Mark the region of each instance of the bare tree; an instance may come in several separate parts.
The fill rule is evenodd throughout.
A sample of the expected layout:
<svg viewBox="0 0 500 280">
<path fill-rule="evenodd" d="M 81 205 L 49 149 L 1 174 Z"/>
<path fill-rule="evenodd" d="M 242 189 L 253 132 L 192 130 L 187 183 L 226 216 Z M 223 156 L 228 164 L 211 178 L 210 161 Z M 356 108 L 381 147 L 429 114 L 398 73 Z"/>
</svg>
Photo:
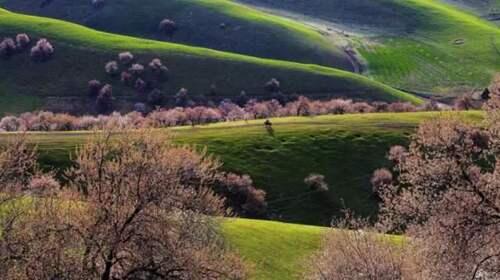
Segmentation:
<svg viewBox="0 0 500 280">
<path fill-rule="evenodd" d="M 16 44 L 17 48 L 21 49 L 22 50 L 28 47 L 31 42 L 31 41 L 30 37 L 26 34 L 25 33 L 21 33 L 16 35 Z"/>
<path fill-rule="evenodd" d="M 34 200 L 29 210 L 14 223 L 8 231 L 2 233 L 2 257 L 5 261 L 0 264 L 0 270 L 5 279 L 170 279 L 244 279 L 246 275 L 241 260 L 225 248 L 223 240 L 218 230 L 216 217 L 224 214 L 224 201 L 210 190 L 210 184 L 214 181 L 219 163 L 203 153 L 197 152 L 191 148 L 174 146 L 168 139 L 153 131 L 107 131 L 93 135 L 89 142 L 77 150 L 74 166 L 66 172 L 67 187 L 65 192 L 51 192 L 46 196 Z M 113 137 L 115 132 L 121 137 Z M 44 180 L 50 185 L 51 180 Z"/>
<path fill-rule="evenodd" d="M 394 163 L 392 170 L 394 178 L 393 182 L 378 185 L 378 194 L 382 200 L 381 209 L 381 222 L 389 226 L 394 231 L 407 232 L 420 246 L 420 254 L 424 256 L 426 263 L 421 269 L 426 271 L 428 279 L 497 279 L 500 275 L 500 164 L 500 140 L 499 95 L 494 93 L 487 105 L 487 122 L 481 126 L 475 126 L 455 117 L 446 117 L 425 122 L 420 126 L 407 151 L 396 148 L 391 151 L 391 159 Z"/>
<path fill-rule="evenodd" d="M 311 269 L 305 276 L 306 279 L 317 280 L 338 280 L 342 279 L 369 280 L 379 280 L 422 279 L 414 269 L 414 265 L 417 259 L 412 253 L 412 249 L 404 240 L 397 237 L 380 234 L 379 232 L 372 228 L 367 220 L 363 219 L 355 218 L 349 213 L 346 217 L 333 223 L 334 228 L 329 231 L 323 241 L 323 248 L 309 259 L 309 265 Z"/>
<path fill-rule="evenodd" d="M 13 55 L 16 51 L 17 49 L 15 41 L 11 38 L 4 38 L 0 43 L 0 57 L 9 57 Z"/>
<path fill-rule="evenodd" d="M 178 27 L 175 21 L 174 21 L 170 19 L 164 19 L 160 22 L 159 26 L 159 30 L 169 37 L 173 36 L 176 31 L 177 31 Z"/>
<path fill-rule="evenodd" d="M 55 51 L 55 49 L 51 43 L 47 40 L 47 39 L 43 38 L 39 40 L 38 40 L 35 46 L 31 49 L 30 54 L 33 60 L 40 61 L 45 61 L 52 57 Z"/>
</svg>

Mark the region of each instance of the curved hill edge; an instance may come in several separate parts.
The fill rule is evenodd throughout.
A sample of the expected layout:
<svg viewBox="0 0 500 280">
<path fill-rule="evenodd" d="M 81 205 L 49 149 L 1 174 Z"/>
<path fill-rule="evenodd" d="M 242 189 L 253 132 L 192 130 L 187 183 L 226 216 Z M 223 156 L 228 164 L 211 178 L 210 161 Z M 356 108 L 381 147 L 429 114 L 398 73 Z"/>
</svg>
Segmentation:
<svg viewBox="0 0 500 280">
<path fill-rule="evenodd" d="M 5 13 L 0 19 L 0 32 L 6 34 L 13 34 L 21 32 L 27 32 L 52 39 L 76 49 L 87 49 L 98 50 L 109 53 L 129 50 L 138 53 L 147 53 L 156 52 L 166 56 L 189 57 L 204 60 L 212 60 L 220 62 L 245 64 L 270 68 L 323 76 L 341 80 L 350 84 L 357 85 L 360 90 L 365 90 L 377 97 L 388 100 L 398 100 L 407 101 L 417 104 L 421 104 L 422 100 L 412 95 L 371 80 L 365 77 L 342 70 L 310 64 L 304 64 L 293 62 L 259 58 L 209 49 L 165 42 L 134 38 L 129 36 L 112 34 L 95 30 L 75 24 L 60 20 L 19 14 L 0 9 L 0 11 Z"/>
</svg>

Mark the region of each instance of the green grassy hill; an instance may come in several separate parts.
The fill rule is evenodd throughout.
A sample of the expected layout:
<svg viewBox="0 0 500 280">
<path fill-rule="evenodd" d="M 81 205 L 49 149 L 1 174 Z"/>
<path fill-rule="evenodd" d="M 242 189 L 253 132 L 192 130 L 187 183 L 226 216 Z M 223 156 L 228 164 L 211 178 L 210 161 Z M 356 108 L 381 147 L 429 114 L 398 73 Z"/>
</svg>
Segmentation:
<svg viewBox="0 0 500 280">
<path fill-rule="evenodd" d="M 170 70 L 170 79 L 160 87 L 169 95 L 173 95 L 182 87 L 188 88 L 192 96 L 208 94 L 212 85 L 216 85 L 218 98 L 236 96 L 244 89 L 249 95 L 267 95 L 263 85 L 274 76 L 282 82 L 282 90 L 287 93 L 316 94 L 386 100 L 402 100 L 418 103 L 422 101 L 412 96 L 352 73 L 321 66 L 258 58 L 170 43 L 146 40 L 100 32 L 63 21 L 13 13 L 0 9 L 0 37 L 11 36 L 25 31 L 34 38 L 46 37 L 55 45 L 55 55 L 48 62 L 38 63 L 32 62 L 27 52 L 17 54 L 10 58 L 0 60 L 0 94 L 9 100 L 15 100 L 17 95 L 27 100 L 16 105 L 28 104 L 24 107 L 14 107 L 7 104 L 0 111 L 25 110 L 34 109 L 27 105 L 38 104 L 50 97 L 52 105 L 62 102 L 67 98 L 75 106 L 80 106 L 78 98 L 85 100 L 88 80 L 97 79 L 115 85 L 114 96 L 133 100 L 138 99 L 137 94 L 132 88 L 123 86 L 117 78 L 109 78 L 104 71 L 104 64 L 108 61 L 116 58 L 117 52 L 130 51 L 136 55 L 137 61 L 146 65 L 153 57 L 160 57 Z"/>
<path fill-rule="evenodd" d="M 468 91 L 473 88 L 486 86 L 493 73 L 500 70 L 500 31 L 497 26 L 453 5 L 434 0 L 354 0 L 350 1 L 336 0 L 327 1 L 315 0 L 305 2 L 298 0 L 283 1 L 271 0 L 238 0 L 244 2 L 272 7 L 279 10 L 290 11 L 331 22 L 336 29 L 352 31 L 355 35 L 350 37 L 352 43 L 368 62 L 368 74 L 377 80 L 399 88 L 427 92 L 450 93 L 459 89 Z"/>
<path fill-rule="evenodd" d="M 102 8 L 94 8 L 88 0 L 58 0 L 42 6 L 40 0 L 1 0 L 0 5 L 9 10 L 35 15 L 51 17 L 79 23 L 97 30 L 157 40 L 163 40 L 262 57 L 318 64 L 353 71 L 353 67 L 344 51 L 328 38 L 308 26 L 289 20 L 267 14 L 227 0 L 137 0 L 106 1 Z M 170 38 L 160 32 L 157 25 L 165 18 L 174 19 L 179 28 L 174 36 Z"/>
<path fill-rule="evenodd" d="M 498 0 L 484 0 L 480 1 L 476 0 L 442 0 L 442 2 L 445 2 L 456 5 L 463 8 L 469 8 L 477 13 L 478 15 L 485 16 L 496 13 L 500 12 L 500 1 Z"/>
<path fill-rule="evenodd" d="M 310 226 L 280 223 L 276 222 L 262 221 L 243 219 L 230 219 L 223 223 L 223 231 L 231 247 L 237 251 L 253 268 L 251 275 L 251 279 L 258 280 L 264 280 L 303 279 L 302 274 L 307 271 L 306 261 L 308 257 L 320 248 L 322 238 L 327 230 L 326 228 Z"/>
<path fill-rule="evenodd" d="M 439 113 L 406 113 L 404 114 L 377 114 L 284 118 L 273 120 L 274 135 L 270 135 L 265 129 L 262 121 L 222 123 L 197 127 L 183 127 L 171 129 L 178 142 L 202 146 L 206 146 L 210 152 L 221 158 L 226 170 L 250 174 L 257 185 L 267 191 L 269 206 L 274 218 L 290 222 L 323 225 L 329 224 L 332 216 L 338 214 L 343 205 L 363 215 L 373 214 L 376 209 L 376 203 L 371 195 L 370 178 L 373 171 L 386 164 L 385 155 L 391 145 L 405 144 L 419 122 L 439 115 Z M 69 164 L 69 153 L 87 139 L 89 132 L 59 132 L 57 133 L 35 133 L 30 136 L 38 146 L 41 152 L 41 160 L 44 166 L 50 168 L 63 168 Z M 311 193 L 303 182 L 304 178 L 312 172 L 324 174 L 330 187 L 328 193 Z M 462 115 L 468 119 L 477 120 L 482 118 L 482 112 L 469 112 Z M 2 134 L 0 139 L 5 138 L 7 134 Z"/>
</svg>

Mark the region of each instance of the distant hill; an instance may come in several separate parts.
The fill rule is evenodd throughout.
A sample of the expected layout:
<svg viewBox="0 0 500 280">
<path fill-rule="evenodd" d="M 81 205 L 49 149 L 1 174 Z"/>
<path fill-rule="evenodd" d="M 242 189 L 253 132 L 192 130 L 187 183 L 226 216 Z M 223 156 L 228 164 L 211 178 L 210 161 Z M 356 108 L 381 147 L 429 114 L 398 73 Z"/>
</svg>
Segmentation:
<svg viewBox="0 0 500 280">
<path fill-rule="evenodd" d="M 50 1 L 30 0 L 1 0 L 0 5 L 9 10 L 30 14 L 61 19 L 78 23 L 98 30 L 142 38 L 173 42 L 268 58 L 318 64 L 342 69 L 350 71 L 354 70 L 349 58 L 338 42 L 321 34 L 314 29 L 300 23 L 263 13 L 257 10 L 226 0 L 105 0 L 103 5 L 97 8 L 92 6 L 90 0 L 54 0 Z M 166 18 L 176 21 L 177 30 L 173 36 L 168 36 L 159 30 L 159 23 Z"/>
<path fill-rule="evenodd" d="M 154 57 L 159 57 L 170 70 L 168 81 L 156 85 L 168 96 L 172 96 L 182 87 L 189 89 L 191 96 L 200 96 L 221 98 L 237 96 L 243 89 L 251 96 L 269 96 L 263 85 L 273 77 L 281 81 L 282 91 L 286 93 L 317 94 L 381 100 L 400 100 L 418 103 L 422 101 L 410 95 L 352 73 L 331 68 L 283 61 L 264 59 L 164 42 L 153 41 L 99 32 L 77 25 L 58 20 L 11 13 L 0 9 L 0 37 L 13 36 L 24 31 L 35 39 L 43 37 L 49 39 L 55 47 L 55 55 L 47 62 L 35 62 L 30 59 L 29 52 L 18 53 L 7 59 L 0 60 L 0 91 L 4 98 L 0 100 L 0 111 L 9 112 L 13 109 L 20 111 L 32 109 L 47 100 L 53 108 L 66 103 L 72 108 L 61 108 L 65 111 L 88 111 L 83 104 L 87 95 L 87 82 L 92 79 L 97 79 L 115 86 L 114 95 L 122 100 L 136 102 L 142 99 L 133 88 L 124 86 L 118 77 L 112 78 L 104 72 L 104 64 L 111 60 L 116 60 L 119 52 L 130 51 L 135 54 L 136 61 L 146 66 Z M 14 107 L 10 102 L 19 100 L 27 106 Z M 121 66 L 121 70 L 129 68 Z"/>
<path fill-rule="evenodd" d="M 496 25 L 459 8 L 459 0 L 449 0 L 450 4 L 434 0 L 409 0 L 405 1 L 391 0 L 332 0 L 328 1 L 318 0 L 303 1 L 299 0 L 280 1 L 276 0 L 238 0 L 238 1 L 276 10 L 278 12 L 307 16 L 309 21 L 322 20 L 317 24 L 341 33 L 347 31 L 353 47 L 361 53 L 368 64 L 367 75 L 392 86 L 409 90 L 447 94 L 458 94 L 486 86 L 494 73 L 500 71 L 500 30 Z M 475 3 L 476 8 L 485 7 L 476 3 L 497 4 L 492 1 L 488 2 L 477 0 L 472 1 L 466 0 L 469 4 Z"/>
</svg>

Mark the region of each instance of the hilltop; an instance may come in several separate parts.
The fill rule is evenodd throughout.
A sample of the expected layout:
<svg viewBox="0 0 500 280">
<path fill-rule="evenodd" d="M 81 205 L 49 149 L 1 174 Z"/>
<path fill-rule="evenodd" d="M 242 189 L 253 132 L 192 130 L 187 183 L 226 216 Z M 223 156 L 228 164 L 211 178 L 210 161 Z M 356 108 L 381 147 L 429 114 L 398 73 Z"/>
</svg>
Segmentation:
<svg viewBox="0 0 500 280">
<path fill-rule="evenodd" d="M 287 1 L 263 0 L 238 0 L 273 12 L 315 25 L 335 33 L 345 34 L 347 40 L 350 40 L 352 48 L 356 49 L 366 61 L 367 70 L 365 74 L 377 80 L 395 87 L 413 91 L 454 95 L 485 87 L 493 74 L 500 69 L 499 51 L 500 47 L 500 31 L 496 25 L 460 8 L 459 1 L 446 1 L 452 4 L 431 0 L 411 0 L 407 1 L 385 0 L 354 0 L 350 1 L 336 0 L 329 1 L 313 0 L 305 2 L 296 0 Z M 474 1 L 479 8 L 478 1 Z"/>
</svg>

